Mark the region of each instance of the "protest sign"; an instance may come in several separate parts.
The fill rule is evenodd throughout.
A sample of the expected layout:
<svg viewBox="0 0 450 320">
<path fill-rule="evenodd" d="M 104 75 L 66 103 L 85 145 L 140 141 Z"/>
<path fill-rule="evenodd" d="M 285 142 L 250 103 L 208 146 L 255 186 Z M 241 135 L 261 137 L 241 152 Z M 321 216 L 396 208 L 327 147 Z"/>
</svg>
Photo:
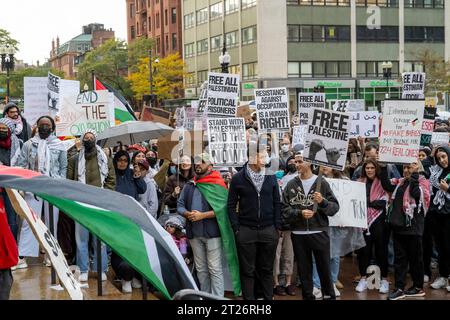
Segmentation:
<svg viewBox="0 0 450 320">
<path fill-rule="evenodd" d="M 24 116 L 27 120 L 30 125 L 34 125 L 39 117 L 44 115 L 48 115 L 48 108 L 47 104 L 48 88 L 47 90 L 48 78 L 46 77 L 24 77 Z"/>
<path fill-rule="evenodd" d="M 449 133 L 447 132 L 434 132 L 432 133 L 431 144 L 439 146 L 443 146 L 443 145 L 447 146 L 449 143 Z"/>
<path fill-rule="evenodd" d="M 291 129 L 293 129 L 292 142 L 292 148 L 294 148 L 297 146 L 302 145 L 304 148 L 305 140 L 305 136 L 307 129 L 307 125 L 298 125 L 300 126 L 295 126 Z"/>
<path fill-rule="evenodd" d="M 305 147 L 303 155 L 305 160 L 313 164 L 325 166 L 339 170 L 343 170 L 345 166 L 349 137 L 349 133 L 351 126 L 351 115 L 339 112 L 323 109 L 310 108 L 308 116 L 308 126 L 305 138 Z"/>
<path fill-rule="evenodd" d="M 201 88 L 200 95 L 198 102 L 198 106 L 197 110 L 200 115 L 203 116 L 204 112 L 205 113 L 207 105 L 207 91 L 208 81 L 206 81 L 202 84 Z"/>
<path fill-rule="evenodd" d="M 94 129 L 97 133 L 101 133 L 107 128 L 114 126 L 114 94 L 105 90 L 99 91 L 89 91 L 73 96 L 67 96 L 63 98 L 59 114 L 59 118 L 56 122 L 57 125 L 56 132 L 58 136 L 80 136 L 88 129 Z"/>
<path fill-rule="evenodd" d="M 230 166 L 232 167 L 244 165 L 247 161 L 247 148 L 246 139 L 245 122 L 243 118 L 218 118 L 210 119 L 209 117 L 207 121 L 208 125 L 209 152 L 213 160 L 214 166 Z"/>
<path fill-rule="evenodd" d="M 175 121 L 176 128 L 184 127 L 185 123 L 185 108 L 183 107 L 178 107 L 175 112 L 175 116 L 176 122 Z"/>
<path fill-rule="evenodd" d="M 233 74 L 218 73 L 208 72 L 207 99 L 207 111 L 208 117 L 235 117 L 237 110 L 240 86 L 240 76 Z M 199 110 L 200 113 L 203 110 Z"/>
<path fill-rule="evenodd" d="M 424 95 L 425 83 L 426 74 L 421 72 L 406 72 L 402 74 L 403 86 L 402 99 L 424 99 Z"/>
<path fill-rule="evenodd" d="M 332 108 L 334 111 L 343 112 L 354 112 L 365 111 L 365 100 L 363 99 L 353 99 L 351 100 L 336 100 L 331 102 L 332 104 Z"/>
<path fill-rule="evenodd" d="M 307 125 L 308 120 L 307 115 L 308 117 L 308 109 L 312 107 L 317 108 L 325 108 L 325 93 L 299 93 L 298 98 L 298 125 Z"/>
<path fill-rule="evenodd" d="M 407 164 L 416 161 L 419 151 L 421 134 L 424 109 L 424 101 L 390 100 L 386 100 L 384 104 L 382 126 L 381 130 L 379 156 L 381 162 Z"/>
<path fill-rule="evenodd" d="M 421 135 L 420 146 L 427 146 L 431 143 L 432 135 L 434 128 L 434 122 L 436 114 L 437 109 L 433 107 L 425 107 L 424 112 L 424 117 L 422 125 L 422 130 Z"/>
<path fill-rule="evenodd" d="M 287 89 L 285 88 L 272 88 L 270 89 L 255 89 L 255 94 L 256 108 L 258 123 L 258 130 L 262 132 L 266 131 L 277 130 L 285 131 L 290 129 L 290 124 L 289 107 Z"/>
<path fill-rule="evenodd" d="M 329 226 L 344 227 L 354 227 L 367 229 L 367 220 L 366 185 L 364 183 L 341 179 L 336 179 L 326 178 L 326 180 L 329 184 L 339 204 L 339 211 L 333 217 L 329 217 Z"/>
<path fill-rule="evenodd" d="M 379 134 L 379 113 L 376 111 L 363 111 L 361 112 L 352 112 L 352 128 L 350 132 L 350 138 L 364 137 L 365 138 L 378 138 Z"/>
<path fill-rule="evenodd" d="M 48 100 L 47 105 L 51 113 L 55 114 L 59 111 L 60 101 L 60 82 L 61 78 L 58 76 L 54 75 L 50 72 L 48 72 L 48 80 L 47 84 L 48 92 Z"/>
</svg>

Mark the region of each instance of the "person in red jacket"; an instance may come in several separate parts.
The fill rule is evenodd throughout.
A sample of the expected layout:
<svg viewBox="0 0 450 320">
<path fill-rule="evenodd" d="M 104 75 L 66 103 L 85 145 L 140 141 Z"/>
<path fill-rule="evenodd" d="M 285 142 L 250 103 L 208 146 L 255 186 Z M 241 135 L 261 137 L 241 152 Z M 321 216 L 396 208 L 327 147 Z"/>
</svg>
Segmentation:
<svg viewBox="0 0 450 320">
<path fill-rule="evenodd" d="M 18 252 L 17 245 L 9 226 L 6 214 L 5 204 L 4 206 L 3 198 L 0 197 L 0 300 L 8 300 L 13 281 L 11 270 L 11 267 L 17 265 L 18 261 Z"/>
</svg>

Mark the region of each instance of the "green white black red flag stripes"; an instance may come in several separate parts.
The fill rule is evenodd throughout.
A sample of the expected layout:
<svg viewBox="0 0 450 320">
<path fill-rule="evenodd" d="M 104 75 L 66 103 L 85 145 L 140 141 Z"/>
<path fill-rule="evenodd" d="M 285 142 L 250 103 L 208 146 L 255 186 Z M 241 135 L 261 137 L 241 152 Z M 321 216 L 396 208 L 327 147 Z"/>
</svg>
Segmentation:
<svg viewBox="0 0 450 320">
<path fill-rule="evenodd" d="M 171 237 L 145 209 L 131 197 L 112 191 L 95 187 L 64 179 L 53 179 L 28 170 L 0 166 L 0 186 L 31 192 L 44 199 L 57 207 L 98 237 L 139 272 L 169 299 L 178 291 L 184 289 L 198 289 L 180 253 Z"/>
</svg>

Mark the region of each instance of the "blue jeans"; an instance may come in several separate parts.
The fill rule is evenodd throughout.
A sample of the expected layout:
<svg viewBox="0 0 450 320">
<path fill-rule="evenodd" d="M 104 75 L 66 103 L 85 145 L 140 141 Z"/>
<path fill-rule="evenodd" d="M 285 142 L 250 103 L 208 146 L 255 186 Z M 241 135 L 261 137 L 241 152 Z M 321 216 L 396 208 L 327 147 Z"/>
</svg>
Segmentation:
<svg viewBox="0 0 450 320">
<path fill-rule="evenodd" d="M 340 257 L 334 257 L 330 259 L 331 278 L 334 284 L 336 283 L 338 278 L 340 265 Z M 320 280 L 318 274 L 316 264 L 314 260 L 313 261 L 313 283 L 314 287 L 319 288 L 321 288 Z"/>
<path fill-rule="evenodd" d="M 194 262 L 200 284 L 201 291 L 207 292 L 222 297 L 224 296 L 224 283 L 222 261 L 223 250 L 222 247 L 222 242 L 220 237 L 214 238 L 209 238 L 200 237 L 196 238 L 190 239 L 189 240 L 194 256 Z"/>
<path fill-rule="evenodd" d="M 88 272 L 89 270 L 89 231 L 81 225 L 79 223 L 75 223 L 75 235 L 77 248 L 76 253 L 76 261 L 81 273 Z M 106 272 L 108 266 L 106 245 L 102 242 L 101 246 L 102 272 Z M 96 238 L 97 237 L 93 236 L 94 258 L 94 270 L 91 271 L 97 271 L 97 251 Z"/>
</svg>

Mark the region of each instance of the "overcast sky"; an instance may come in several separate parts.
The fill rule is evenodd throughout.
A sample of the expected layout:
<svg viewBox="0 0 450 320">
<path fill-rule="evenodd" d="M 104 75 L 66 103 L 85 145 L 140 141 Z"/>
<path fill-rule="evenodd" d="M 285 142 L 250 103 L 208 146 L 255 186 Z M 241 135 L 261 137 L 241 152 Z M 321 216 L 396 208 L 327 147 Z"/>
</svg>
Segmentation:
<svg viewBox="0 0 450 320">
<path fill-rule="evenodd" d="M 116 38 L 126 40 L 126 0 L 121 0 L 1 0 L 0 9 L 0 28 L 5 29 L 10 32 L 12 37 L 20 42 L 20 50 L 17 54 L 17 58 L 26 62 L 35 64 L 38 59 L 42 65 L 49 57 L 52 39 L 59 36 L 61 44 L 82 33 L 82 26 L 94 22 L 104 24 L 107 29 L 112 28 L 115 32 Z"/>
</svg>

